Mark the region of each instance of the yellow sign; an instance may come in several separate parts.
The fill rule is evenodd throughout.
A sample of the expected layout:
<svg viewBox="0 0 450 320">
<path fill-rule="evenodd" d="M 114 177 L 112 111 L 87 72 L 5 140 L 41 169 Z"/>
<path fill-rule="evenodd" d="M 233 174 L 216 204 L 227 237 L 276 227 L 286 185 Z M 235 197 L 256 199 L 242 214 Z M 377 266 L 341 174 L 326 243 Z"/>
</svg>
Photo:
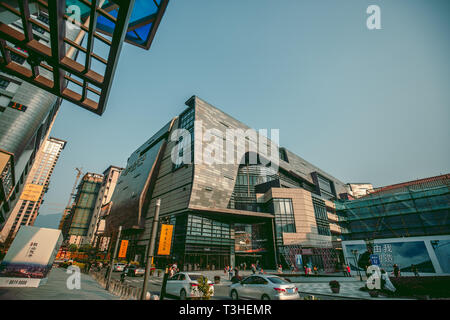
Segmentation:
<svg viewBox="0 0 450 320">
<path fill-rule="evenodd" d="M 123 240 L 122 239 L 121 244 L 118 257 L 121 258 L 125 258 L 126 256 L 128 244 L 129 241 L 127 240 Z"/>
<path fill-rule="evenodd" d="M 25 184 L 24 188 L 20 197 L 21 200 L 32 201 L 38 201 L 42 193 L 44 185 L 29 184 Z"/>
<path fill-rule="evenodd" d="M 158 249 L 157 255 L 170 255 L 172 237 L 173 229 L 173 225 L 169 225 L 163 224 L 161 226 L 161 230 Z"/>
</svg>

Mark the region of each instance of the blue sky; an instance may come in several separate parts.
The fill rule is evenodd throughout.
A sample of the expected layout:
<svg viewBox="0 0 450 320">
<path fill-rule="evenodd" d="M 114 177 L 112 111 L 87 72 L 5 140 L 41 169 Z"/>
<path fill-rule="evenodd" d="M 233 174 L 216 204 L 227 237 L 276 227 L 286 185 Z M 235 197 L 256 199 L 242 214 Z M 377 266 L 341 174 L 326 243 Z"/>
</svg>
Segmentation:
<svg viewBox="0 0 450 320">
<path fill-rule="evenodd" d="M 426 0 L 227 0 L 178 0 L 170 2 L 151 49 L 146 51 L 124 43 L 106 112 L 100 117 L 67 102 L 63 103 L 51 135 L 68 141 L 54 172 L 45 202 L 40 211 L 40 215 L 60 213 L 67 202 L 75 179 L 75 167 L 82 167 L 84 171 L 101 173 L 111 164 L 125 167 L 128 156 L 169 120 L 185 108 L 184 102 L 194 94 L 200 97 L 254 128 L 280 128 L 280 144 L 344 182 L 368 182 L 381 186 L 450 172 L 449 138 L 450 100 L 450 1 Z M 372 4 L 380 5 L 382 30 L 368 30 L 366 26 L 366 8 Z"/>
</svg>

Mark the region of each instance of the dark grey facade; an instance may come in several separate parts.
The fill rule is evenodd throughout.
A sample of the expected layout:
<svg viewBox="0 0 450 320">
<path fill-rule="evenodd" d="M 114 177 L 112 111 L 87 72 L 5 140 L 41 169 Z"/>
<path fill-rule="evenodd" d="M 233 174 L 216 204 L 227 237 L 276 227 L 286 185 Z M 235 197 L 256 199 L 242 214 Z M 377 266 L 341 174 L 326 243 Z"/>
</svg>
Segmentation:
<svg viewBox="0 0 450 320">
<path fill-rule="evenodd" d="M 280 148 L 271 140 L 267 140 L 268 149 L 283 153 L 279 166 L 275 172 L 266 172 L 268 168 L 261 163 L 274 155 L 263 155 L 258 151 L 257 163 L 251 165 L 252 153 L 249 143 L 257 143 L 262 139 L 259 134 L 236 141 L 233 147 L 237 161 L 224 164 L 197 161 L 208 147 L 208 143 L 199 143 L 206 129 L 214 129 L 218 132 L 224 132 L 228 129 L 250 129 L 249 127 L 195 96 L 186 102 L 187 109 L 172 120 L 129 157 L 127 166 L 120 177 L 112 198 L 112 207 L 106 223 L 108 232 L 113 236 L 120 225 L 124 227 L 123 236 L 130 241 L 128 259 L 144 261 L 157 199 L 161 199 L 160 222 L 174 225 L 171 256 L 157 256 L 157 265 L 175 261 L 187 270 L 198 268 L 222 268 L 226 265 L 238 265 L 244 262 L 248 265 L 257 261 L 264 267 L 275 267 L 275 262 L 286 263 L 290 261 L 278 261 L 284 257 L 277 253 L 280 249 L 277 244 L 278 231 L 299 234 L 301 226 L 297 226 L 297 231 L 289 227 L 282 229 L 274 228 L 275 221 L 285 224 L 295 219 L 283 216 L 292 214 L 292 211 L 279 211 L 279 202 L 266 194 L 274 187 L 285 190 L 305 190 L 311 204 L 305 209 L 312 213 L 307 223 L 315 222 L 311 194 L 330 202 L 336 195 L 346 192 L 345 184 L 286 149 Z M 190 136 L 193 152 L 191 159 L 193 163 L 174 163 L 170 155 L 182 141 L 171 138 L 176 129 L 186 129 Z M 331 241 L 331 234 L 321 236 L 314 225 L 315 238 L 305 239 L 303 243 L 311 243 L 319 239 Z M 238 180 L 243 176 L 246 171 L 247 190 L 244 197 L 238 189 L 243 187 Z M 224 135 L 216 142 L 226 144 L 226 140 L 235 138 Z M 328 182 L 328 186 L 321 184 L 318 179 Z"/>
</svg>

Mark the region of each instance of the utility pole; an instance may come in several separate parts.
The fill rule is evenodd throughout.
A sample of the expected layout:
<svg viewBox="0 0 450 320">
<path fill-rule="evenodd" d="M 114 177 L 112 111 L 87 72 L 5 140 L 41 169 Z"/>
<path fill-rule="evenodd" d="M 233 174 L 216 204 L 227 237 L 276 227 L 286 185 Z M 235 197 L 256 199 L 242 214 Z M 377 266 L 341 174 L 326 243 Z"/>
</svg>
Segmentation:
<svg viewBox="0 0 450 320">
<path fill-rule="evenodd" d="M 118 234 L 117 238 L 113 255 L 111 257 L 111 261 L 109 271 L 107 278 L 106 288 L 104 289 L 108 290 L 109 288 L 111 277 L 112 272 L 114 267 L 114 260 L 117 254 L 118 247 L 120 240 L 122 228 L 122 226 L 119 226 Z"/>
<path fill-rule="evenodd" d="M 145 300 L 147 291 L 149 274 L 150 274 L 150 269 L 153 263 L 154 254 L 154 250 L 158 228 L 161 199 L 157 198 L 156 203 L 155 214 L 153 220 L 152 232 L 151 236 L 149 240 L 149 245 L 147 262 L 146 267 L 144 279 L 142 292 L 141 295 L 141 300 Z"/>
</svg>

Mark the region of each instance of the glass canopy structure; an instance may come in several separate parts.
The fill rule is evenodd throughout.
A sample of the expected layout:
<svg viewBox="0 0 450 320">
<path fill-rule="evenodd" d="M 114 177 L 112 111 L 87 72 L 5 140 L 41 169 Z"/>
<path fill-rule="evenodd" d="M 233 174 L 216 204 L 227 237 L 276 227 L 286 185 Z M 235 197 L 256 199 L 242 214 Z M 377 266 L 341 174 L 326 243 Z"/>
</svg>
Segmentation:
<svg viewBox="0 0 450 320">
<path fill-rule="evenodd" d="M 104 112 L 122 45 L 124 41 L 145 49 L 149 49 L 168 4 L 168 0 L 9 0 L 0 0 L 0 70 L 10 74 L 93 112 L 100 115 Z M 104 48 L 99 53 L 98 47 Z"/>
</svg>

